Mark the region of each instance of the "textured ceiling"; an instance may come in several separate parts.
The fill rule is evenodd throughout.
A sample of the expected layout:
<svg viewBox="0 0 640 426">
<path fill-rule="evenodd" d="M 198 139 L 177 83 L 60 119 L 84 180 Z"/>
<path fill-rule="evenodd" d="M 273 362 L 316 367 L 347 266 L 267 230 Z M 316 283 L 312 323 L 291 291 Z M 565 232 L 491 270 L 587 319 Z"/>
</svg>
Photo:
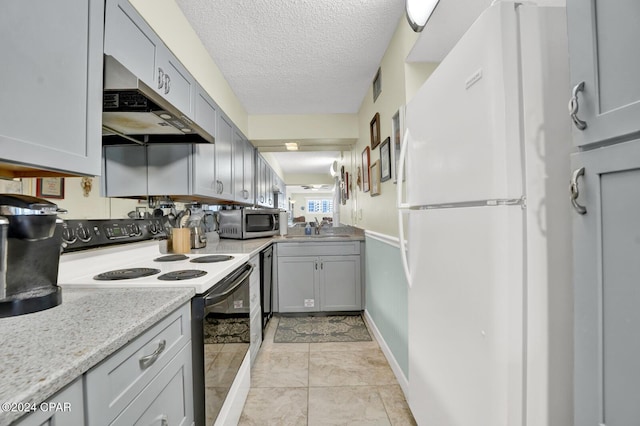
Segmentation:
<svg viewBox="0 0 640 426">
<path fill-rule="evenodd" d="M 175 0 L 178 4 L 243 105 L 249 114 L 308 114 L 357 113 L 404 10 L 404 0 Z"/>
</svg>

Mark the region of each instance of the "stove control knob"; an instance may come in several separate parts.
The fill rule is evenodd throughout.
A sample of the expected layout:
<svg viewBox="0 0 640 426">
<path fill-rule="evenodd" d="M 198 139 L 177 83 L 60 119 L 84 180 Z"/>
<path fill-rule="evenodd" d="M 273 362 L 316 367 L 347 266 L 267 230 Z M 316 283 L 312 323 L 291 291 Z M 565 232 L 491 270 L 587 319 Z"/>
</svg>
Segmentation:
<svg viewBox="0 0 640 426">
<path fill-rule="evenodd" d="M 83 242 L 89 242 L 91 239 L 91 235 L 88 229 L 82 226 L 79 226 L 76 231 L 76 233 L 79 239 Z"/>
<path fill-rule="evenodd" d="M 153 222 L 149 224 L 148 229 L 151 234 L 154 235 L 158 233 L 158 229 L 155 223 L 153 223 Z"/>
<path fill-rule="evenodd" d="M 138 236 L 141 235 L 141 231 L 140 227 L 136 224 L 132 224 L 131 227 L 131 231 L 132 235 Z"/>
<path fill-rule="evenodd" d="M 77 238 L 72 229 L 64 227 L 62 231 L 62 239 L 64 243 L 71 244 L 75 243 L 77 240 Z"/>
</svg>

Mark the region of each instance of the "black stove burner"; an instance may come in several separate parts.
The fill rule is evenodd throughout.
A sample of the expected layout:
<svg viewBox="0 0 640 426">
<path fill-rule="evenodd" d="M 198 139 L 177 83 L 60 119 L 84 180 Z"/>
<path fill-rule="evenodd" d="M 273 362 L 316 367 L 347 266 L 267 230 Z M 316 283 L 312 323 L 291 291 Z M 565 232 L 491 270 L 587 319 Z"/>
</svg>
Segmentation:
<svg viewBox="0 0 640 426">
<path fill-rule="evenodd" d="M 158 269 L 148 268 L 129 268 L 125 269 L 122 269 L 105 272 L 98 275 L 93 278 L 96 280 L 121 280 L 138 278 L 152 275 L 162 272 Z"/>
<path fill-rule="evenodd" d="M 222 262 L 230 260 L 234 258 L 233 256 L 223 255 L 206 255 L 208 256 L 204 256 L 191 259 L 190 262 L 195 263 L 209 263 Z"/>
<path fill-rule="evenodd" d="M 157 277 L 159 280 L 170 281 L 186 280 L 188 279 L 197 278 L 207 274 L 207 272 L 202 270 L 197 270 L 183 270 L 175 271 L 164 274 Z"/>
<path fill-rule="evenodd" d="M 173 255 L 167 255 L 156 258 L 154 261 L 159 262 L 168 262 L 184 260 L 188 259 L 188 256 L 187 256 L 183 254 L 175 254 Z"/>
</svg>

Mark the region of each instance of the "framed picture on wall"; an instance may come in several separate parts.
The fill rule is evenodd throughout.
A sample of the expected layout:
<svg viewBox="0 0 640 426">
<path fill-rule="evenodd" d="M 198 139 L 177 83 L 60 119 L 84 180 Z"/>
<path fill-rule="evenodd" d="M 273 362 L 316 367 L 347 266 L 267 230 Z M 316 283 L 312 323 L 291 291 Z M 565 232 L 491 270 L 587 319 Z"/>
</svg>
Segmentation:
<svg viewBox="0 0 640 426">
<path fill-rule="evenodd" d="M 380 195 L 381 191 L 381 185 L 380 164 L 380 160 L 376 160 L 371 166 L 371 191 L 370 195 L 375 196 Z"/>
<path fill-rule="evenodd" d="M 404 133 L 404 118 L 405 110 L 404 106 L 401 106 L 392 118 L 392 131 L 390 152 L 391 156 L 391 174 L 393 178 L 393 182 L 397 184 L 397 175 L 399 167 L 400 153 L 403 135 Z M 403 175 L 403 182 L 405 178 Z"/>
<path fill-rule="evenodd" d="M 363 192 L 368 192 L 370 189 L 370 171 L 369 167 L 370 161 L 370 148 L 367 146 L 362 153 L 362 186 Z"/>
<path fill-rule="evenodd" d="M 380 143 L 380 117 L 379 113 L 376 113 L 370 123 L 370 133 L 371 145 L 371 149 L 375 149 Z"/>
<path fill-rule="evenodd" d="M 42 198 L 64 199 L 64 178 L 56 177 L 49 177 L 47 178 L 38 178 L 36 186 L 36 196 Z"/>
<path fill-rule="evenodd" d="M 387 137 L 382 143 L 380 147 L 380 152 L 381 182 L 388 181 L 391 177 L 390 149 L 390 137 Z"/>
</svg>

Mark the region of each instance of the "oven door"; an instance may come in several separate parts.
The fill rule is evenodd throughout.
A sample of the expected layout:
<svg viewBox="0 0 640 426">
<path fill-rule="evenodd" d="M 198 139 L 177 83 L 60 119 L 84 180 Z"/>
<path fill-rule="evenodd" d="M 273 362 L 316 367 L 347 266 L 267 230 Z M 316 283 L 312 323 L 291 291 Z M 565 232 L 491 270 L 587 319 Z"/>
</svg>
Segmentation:
<svg viewBox="0 0 640 426">
<path fill-rule="evenodd" d="M 195 425 L 212 425 L 218 416 L 248 350 L 250 342 L 249 278 L 253 268 L 252 264 L 246 263 L 217 284 L 207 293 L 195 296 L 192 302 L 192 324 Z"/>
</svg>

